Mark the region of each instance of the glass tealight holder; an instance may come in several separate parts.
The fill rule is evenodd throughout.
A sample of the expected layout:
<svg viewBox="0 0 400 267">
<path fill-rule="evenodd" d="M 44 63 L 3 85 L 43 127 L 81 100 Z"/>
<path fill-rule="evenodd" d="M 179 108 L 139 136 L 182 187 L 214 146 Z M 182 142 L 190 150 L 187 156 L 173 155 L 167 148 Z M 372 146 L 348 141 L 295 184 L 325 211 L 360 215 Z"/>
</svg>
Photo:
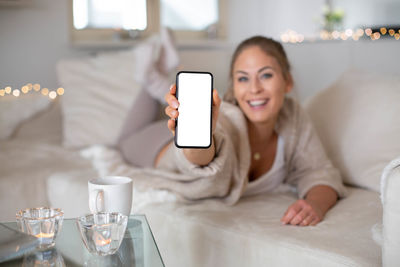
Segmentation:
<svg viewBox="0 0 400 267">
<path fill-rule="evenodd" d="M 123 240 L 128 220 L 128 216 L 114 212 L 110 213 L 104 212 L 92 214 L 77 218 L 77 225 L 84 243 L 89 252 L 96 255 L 105 256 L 114 254 L 119 248 Z"/>
<path fill-rule="evenodd" d="M 39 239 L 39 249 L 46 249 L 54 246 L 56 237 L 58 233 L 61 229 L 63 220 L 64 213 L 61 209 L 53 208 L 42 207 L 38 208 L 30 208 L 21 210 L 17 212 L 16 217 L 17 224 L 20 230 L 23 232 L 36 237 Z"/>
</svg>

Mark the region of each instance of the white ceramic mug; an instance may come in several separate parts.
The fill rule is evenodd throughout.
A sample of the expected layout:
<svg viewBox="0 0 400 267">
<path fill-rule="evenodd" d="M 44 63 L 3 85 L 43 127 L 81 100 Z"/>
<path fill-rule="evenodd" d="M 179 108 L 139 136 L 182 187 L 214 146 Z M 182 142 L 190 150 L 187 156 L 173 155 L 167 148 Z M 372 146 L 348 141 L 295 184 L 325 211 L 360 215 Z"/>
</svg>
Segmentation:
<svg viewBox="0 0 400 267">
<path fill-rule="evenodd" d="M 132 179 L 128 177 L 116 176 L 106 176 L 106 177 L 94 179 L 88 182 L 89 202 L 89 208 L 92 213 L 105 212 L 119 212 L 125 215 L 129 215 L 131 210 L 132 200 Z"/>
</svg>

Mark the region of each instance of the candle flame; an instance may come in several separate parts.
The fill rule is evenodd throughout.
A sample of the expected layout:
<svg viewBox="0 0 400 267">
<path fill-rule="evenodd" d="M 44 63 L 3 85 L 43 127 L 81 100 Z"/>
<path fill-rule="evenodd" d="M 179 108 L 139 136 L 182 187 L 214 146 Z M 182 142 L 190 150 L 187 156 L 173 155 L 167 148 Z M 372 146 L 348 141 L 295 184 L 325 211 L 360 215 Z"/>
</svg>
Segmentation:
<svg viewBox="0 0 400 267">
<path fill-rule="evenodd" d="M 110 238 L 106 239 L 100 234 L 96 233 L 94 238 L 95 244 L 99 246 L 103 246 L 107 245 L 111 243 L 111 239 Z"/>
<path fill-rule="evenodd" d="M 55 233 L 38 233 L 40 234 L 36 234 L 35 237 L 40 238 L 53 238 L 54 234 Z"/>
</svg>

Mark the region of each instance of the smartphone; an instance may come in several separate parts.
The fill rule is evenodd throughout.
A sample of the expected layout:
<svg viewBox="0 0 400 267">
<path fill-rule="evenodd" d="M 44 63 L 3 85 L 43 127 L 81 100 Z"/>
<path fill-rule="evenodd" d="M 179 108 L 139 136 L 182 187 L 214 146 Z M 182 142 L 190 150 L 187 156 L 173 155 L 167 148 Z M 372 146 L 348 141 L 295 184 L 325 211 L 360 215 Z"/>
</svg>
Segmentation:
<svg viewBox="0 0 400 267">
<path fill-rule="evenodd" d="M 176 121 L 175 136 L 174 138 L 175 144 L 178 148 L 208 148 L 211 146 L 212 134 L 212 107 L 213 75 L 209 72 L 182 71 L 176 74 L 176 96 L 179 102 L 179 106 L 178 109 L 179 115 Z"/>
</svg>

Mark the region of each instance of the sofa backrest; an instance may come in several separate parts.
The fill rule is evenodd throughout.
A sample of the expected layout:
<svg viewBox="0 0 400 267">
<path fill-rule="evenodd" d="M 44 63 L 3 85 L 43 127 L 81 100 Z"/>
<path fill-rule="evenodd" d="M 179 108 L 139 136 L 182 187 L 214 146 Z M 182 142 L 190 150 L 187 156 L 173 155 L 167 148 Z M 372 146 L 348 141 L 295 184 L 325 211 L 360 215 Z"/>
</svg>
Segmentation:
<svg viewBox="0 0 400 267">
<path fill-rule="evenodd" d="M 354 70 L 349 70 L 342 75 L 332 86 L 316 94 L 306 104 L 306 108 L 310 115 L 315 127 L 328 154 L 335 166 L 339 168 L 345 183 L 350 185 L 367 188 L 379 192 L 380 190 L 380 178 L 384 167 L 393 159 L 400 155 L 400 77 L 385 75 Z"/>
</svg>

